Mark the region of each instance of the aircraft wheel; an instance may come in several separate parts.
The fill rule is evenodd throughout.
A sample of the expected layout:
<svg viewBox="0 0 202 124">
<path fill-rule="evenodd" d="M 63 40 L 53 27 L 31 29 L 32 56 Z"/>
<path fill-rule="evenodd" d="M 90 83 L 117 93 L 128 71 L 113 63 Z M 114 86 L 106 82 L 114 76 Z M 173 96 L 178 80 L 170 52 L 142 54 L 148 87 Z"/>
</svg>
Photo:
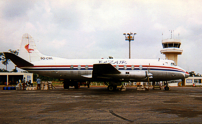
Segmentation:
<svg viewBox="0 0 202 124">
<path fill-rule="evenodd" d="M 74 82 L 75 84 L 74 85 L 75 89 L 79 89 L 80 87 L 80 83 L 78 82 Z"/>
<path fill-rule="evenodd" d="M 76 88 L 74 89 L 78 89 L 78 85 L 73 86 Z"/>
<path fill-rule="evenodd" d="M 113 86 L 114 90 L 113 88 L 114 92 L 117 88 L 117 86 Z"/>
<path fill-rule="evenodd" d="M 164 89 L 167 91 L 168 89 L 169 91 L 169 87 L 166 86 Z"/>
<path fill-rule="evenodd" d="M 66 82 L 62 82 L 64 83 L 64 87 L 63 85 L 64 89 L 69 89 L 69 85 L 68 82 L 64 81 Z"/>
<path fill-rule="evenodd" d="M 108 88 L 109 91 L 113 91 L 114 90 L 114 86 L 113 85 L 109 85 Z"/>
</svg>

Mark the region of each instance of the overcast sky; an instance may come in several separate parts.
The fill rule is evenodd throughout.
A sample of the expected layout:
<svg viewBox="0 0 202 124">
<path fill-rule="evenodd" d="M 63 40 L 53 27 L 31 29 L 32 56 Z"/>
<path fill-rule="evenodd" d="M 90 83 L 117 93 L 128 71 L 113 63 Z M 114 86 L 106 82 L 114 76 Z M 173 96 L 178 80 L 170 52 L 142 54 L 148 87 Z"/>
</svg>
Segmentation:
<svg viewBox="0 0 202 124">
<path fill-rule="evenodd" d="M 8 51 L 8 49 L 18 49 L 20 46 L 21 38 L 24 33 L 28 33 L 33 37 L 40 52 L 46 55 L 62 57 L 72 59 L 92 59 L 108 58 L 108 56 L 112 56 L 115 58 L 128 58 L 128 44 L 125 40 L 123 33 L 132 32 L 137 34 L 131 46 L 133 59 L 151 59 L 166 58 L 159 52 L 162 48 L 162 39 L 170 38 L 170 34 L 169 30 L 174 30 L 174 38 L 181 38 L 183 53 L 179 56 L 178 65 L 188 71 L 194 71 L 198 73 L 202 73 L 202 58 L 201 54 L 202 38 L 202 8 L 201 10 L 202 0 L 120 0 L 0 0 L 0 51 Z M 9 64 L 9 70 L 13 68 L 12 64 Z M 6 67 L 0 63 L 1 69 Z"/>
</svg>

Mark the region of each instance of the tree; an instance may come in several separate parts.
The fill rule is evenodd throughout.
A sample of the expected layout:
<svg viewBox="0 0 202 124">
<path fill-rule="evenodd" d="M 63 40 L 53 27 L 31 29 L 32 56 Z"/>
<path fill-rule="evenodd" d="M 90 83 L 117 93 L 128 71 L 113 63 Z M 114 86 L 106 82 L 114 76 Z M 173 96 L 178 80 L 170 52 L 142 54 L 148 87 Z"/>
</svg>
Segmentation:
<svg viewBox="0 0 202 124">
<path fill-rule="evenodd" d="M 16 55 L 20 54 L 19 53 L 19 49 L 15 50 L 8 49 L 10 50 L 7 50 Z"/>
<path fill-rule="evenodd" d="M 0 53 L 0 59 L 2 62 L 2 64 L 6 65 L 6 69 L 7 71 L 7 66 L 9 59 L 7 59 L 5 55 L 2 53 Z"/>
<path fill-rule="evenodd" d="M 16 68 L 11 71 L 13 72 L 18 72 Z"/>
<path fill-rule="evenodd" d="M 8 72 L 8 71 L 4 69 L 0 69 L 0 72 Z"/>
<path fill-rule="evenodd" d="M 11 59 L 7 59 L 5 55 L 1 52 L 0 53 L 0 61 L 2 61 L 2 64 L 6 65 L 6 71 L 7 69 L 7 65 L 10 60 Z M 9 49 L 8 51 L 9 51 L 14 54 L 17 55 L 18 55 L 19 51 L 20 50 L 13 50 Z"/>
<path fill-rule="evenodd" d="M 34 73 L 33 75 L 33 79 L 35 82 L 37 78 L 39 75 L 39 78 L 43 81 L 59 81 L 59 79 L 58 78 L 48 77 L 40 75 Z"/>
</svg>

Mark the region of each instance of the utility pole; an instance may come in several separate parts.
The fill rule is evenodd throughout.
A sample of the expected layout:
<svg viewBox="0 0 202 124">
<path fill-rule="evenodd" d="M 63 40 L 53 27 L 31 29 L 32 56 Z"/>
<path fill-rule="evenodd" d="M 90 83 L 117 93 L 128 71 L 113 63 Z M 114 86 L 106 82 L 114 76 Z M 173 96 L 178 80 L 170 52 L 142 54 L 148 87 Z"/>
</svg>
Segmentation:
<svg viewBox="0 0 202 124">
<path fill-rule="evenodd" d="M 129 41 L 129 59 L 131 59 L 131 41 L 134 41 L 134 35 L 136 35 L 136 33 L 126 33 L 128 34 L 124 33 L 122 34 L 125 35 L 125 40 L 128 41 Z"/>
</svg>

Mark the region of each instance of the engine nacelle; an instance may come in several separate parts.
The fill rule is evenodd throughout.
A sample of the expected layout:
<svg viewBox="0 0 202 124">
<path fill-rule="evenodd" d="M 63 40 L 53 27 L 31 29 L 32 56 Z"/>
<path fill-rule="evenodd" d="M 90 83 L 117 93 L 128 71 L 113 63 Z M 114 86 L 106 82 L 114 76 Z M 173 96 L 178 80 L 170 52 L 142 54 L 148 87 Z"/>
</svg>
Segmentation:
<svg viewBox="0 0 202 124">
<path fill-rule="evenodd" d="M 147 74 L 147 71 L 124 71 L 123 73 L 123 71 L 119 74 L 107 74 L 104 76 L 109 76 L 114 78 L 125 79 L 145 79 L 148 75 L 150 79 L 151 77 L 152 79 L 152 74 L 150 73 Z"/>
</svg>

